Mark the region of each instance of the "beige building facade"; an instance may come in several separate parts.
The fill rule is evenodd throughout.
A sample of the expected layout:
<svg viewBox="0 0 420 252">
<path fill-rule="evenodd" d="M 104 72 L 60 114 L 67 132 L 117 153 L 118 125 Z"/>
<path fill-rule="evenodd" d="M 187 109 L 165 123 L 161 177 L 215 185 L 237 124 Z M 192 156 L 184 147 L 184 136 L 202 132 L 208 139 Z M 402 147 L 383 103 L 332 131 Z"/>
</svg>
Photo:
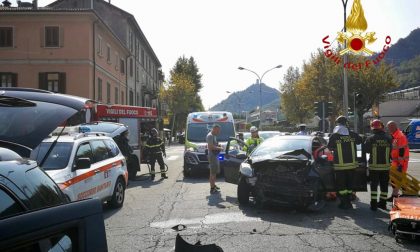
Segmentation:
<svg viewBox="0 0 420 252">
<path fill-rule="evenodd" d="M 132 15 L 127 13 L 104 1 L 92 1 L 77 0 L 73 1 L 57 1 L 47 7 L 0 7 L 0 87 L 18 87 L 37 88 L 84 97 L 96 100 L 106 104 L 119 104 L 141 106 L 157 107 L 157 94 L 162 81 L 160 63 Z M 119 23 L 120 28 L 112 27 L 112 23 Z M 71 9 L 63 4 L 73 4 Z M 121 17 L 114 22 L 111 18 L 116 18 Z"/>
</svg>

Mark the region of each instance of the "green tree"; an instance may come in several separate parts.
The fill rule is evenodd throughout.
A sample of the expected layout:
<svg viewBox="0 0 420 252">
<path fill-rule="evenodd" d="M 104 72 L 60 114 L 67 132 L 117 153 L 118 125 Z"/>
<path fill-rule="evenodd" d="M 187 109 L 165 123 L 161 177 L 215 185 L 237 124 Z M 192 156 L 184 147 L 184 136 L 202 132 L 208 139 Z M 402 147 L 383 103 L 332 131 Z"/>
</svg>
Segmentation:
<svg viewBox="0 0 420 252">
<path fill-rule="evenodd" d="M 159 95 L 160 100 L 168 105 L 170 111 L 172 112 L 173 116 L 171 119 L 172 130 L 181 129 L 188 113 L 193 105 L 197 103 L 197 96 L 195 92 L 194 84 L 190 76 L 183 73 L 173 73 L 171 76 L 171 82 L 164 84 L 161 88 Z"/>
<path fill-rule="evenodd" d="M 175 65 L 170 72 L 171 76 L 174 74 L 181 73 L 191 77 L 191 79 L 194 85 L 194 91 L 197 93 L 201 90 L 202 86 L 201 80 L 202 76 L 203 75 L 199 73 L 199 69 L 193 57 L 187 58 L 184 56 L 180 57 L 179 57 Z"/>
<path fill-rule="evenodd" d="M 281 85 L 281 91 L 282 89 L 281 98 L 281 102 L 280 106 L 288 121 L 292 123 L 302 123 L 309 115 L 305 102 L 303 100 L 304 97 L 300 96 L 299 93 L 301 89 L 299 82 L 301 80 L 301 76 L 299 72 L 299 68 L 289 67 L 284 77 L 283 83 Z"/>
</svg>

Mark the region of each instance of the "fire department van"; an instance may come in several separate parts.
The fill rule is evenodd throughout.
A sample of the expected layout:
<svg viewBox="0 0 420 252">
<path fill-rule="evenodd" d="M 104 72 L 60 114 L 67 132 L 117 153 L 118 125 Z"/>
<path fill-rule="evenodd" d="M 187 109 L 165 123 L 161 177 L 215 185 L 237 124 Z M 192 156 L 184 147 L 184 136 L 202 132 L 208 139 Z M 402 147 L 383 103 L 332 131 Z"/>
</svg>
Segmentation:
<svg viewBox="0 0 420 252">
<path fill-rule="evenodd" d="M 57 139 L 56 145 L 52 147 L 50 152 L 42 167 L 47 173 L 59 186 L 64 193 L 71 201 L 75 201 L 90 198 L 98 198 L 108 203 L 113 207 L 121 207 L 124 201 L 126 188 L 128 180 L 126 161 L 113 139 L 107 136 L 103 133 L 69 133 L 68 135 L 54 136 L 46 139 L 35 149 L 31 152 L 31 158 L 40 162 L 47 154 L 52 144 Z"/>
</svg>

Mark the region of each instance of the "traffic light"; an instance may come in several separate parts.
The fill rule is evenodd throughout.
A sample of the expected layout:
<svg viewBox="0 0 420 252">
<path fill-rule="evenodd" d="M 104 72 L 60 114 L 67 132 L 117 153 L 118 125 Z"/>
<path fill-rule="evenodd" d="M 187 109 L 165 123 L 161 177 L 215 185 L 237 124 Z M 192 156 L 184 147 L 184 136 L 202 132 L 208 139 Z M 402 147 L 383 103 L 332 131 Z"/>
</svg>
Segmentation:
<svg viewBox="0 0 420 252">
<path fill-rule="evenodd" d="M 352 108 L 350 107 L 348 107 L 348 115 L 354 115 L 354 112 Z"/>
<path fill-rule="evenodd" d="M 363 104 L 364 103 L 363 96 L 361 93 L 355 93 L 355 100 L 356 106 L 359 106 Z"/>
<path fill-rule="evenodd" d="M 314 102 L 314 107 L 315 115 L 320 117 L 321 119 L 322 117 L 322 108 L 323 102 Z"/>
<path fill-rule="evenodd" d="M 325 103 L 326 109 L 325 107 L 326 111 L 326 117 L 329 116 L 331 116 L 333 113 L 332 102 L 327 102 Z"/>
</svg>

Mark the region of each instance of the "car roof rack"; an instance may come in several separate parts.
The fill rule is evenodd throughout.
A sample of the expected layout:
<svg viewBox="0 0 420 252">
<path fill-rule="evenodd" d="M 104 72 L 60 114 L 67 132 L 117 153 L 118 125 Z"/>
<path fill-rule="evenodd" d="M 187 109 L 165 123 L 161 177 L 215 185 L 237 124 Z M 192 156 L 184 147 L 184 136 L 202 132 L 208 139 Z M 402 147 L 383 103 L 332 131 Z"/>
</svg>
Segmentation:
<svg viewBox="0 0 420 252">
<path fill-rule="evenodd" d="M 109 134 L 108 133 L 100 132 L 86 132 L 84 133 L 78 133 L 74 135 L 74 140 L 76 140 L 84 137 L 95 136 L 109 136 Z"/>
</svg>

